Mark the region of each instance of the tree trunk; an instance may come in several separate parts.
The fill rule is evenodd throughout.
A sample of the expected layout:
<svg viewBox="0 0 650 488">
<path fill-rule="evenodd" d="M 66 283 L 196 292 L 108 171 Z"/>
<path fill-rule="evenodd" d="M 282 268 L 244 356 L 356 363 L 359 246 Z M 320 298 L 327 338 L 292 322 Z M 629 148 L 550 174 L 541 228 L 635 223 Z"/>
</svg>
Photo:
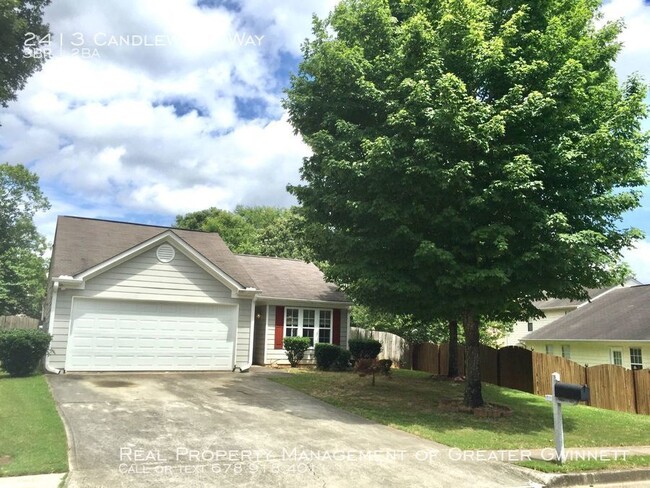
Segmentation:
<svg viewBox="0 0 650 488">
<path fill-rule="evenodd" d="M 448 367 L 448 378 L 454 378 L 459 376 L 458 365 L 458 322 L 455 320 L 449 320 L 448 324 L 449 334 L 449 344 Z"/>
<path fill-rule="evenodd" d="M 464 402 L 466 406 L 473 408 L 482 406 L 484 403 L 481 390 L 479 336 L 479 319 L 473 312 L 467 312 L 463 314 L 463 326 L 465 338 L 466 383 L 466 387 L 464 395 Z"/>
</svg>

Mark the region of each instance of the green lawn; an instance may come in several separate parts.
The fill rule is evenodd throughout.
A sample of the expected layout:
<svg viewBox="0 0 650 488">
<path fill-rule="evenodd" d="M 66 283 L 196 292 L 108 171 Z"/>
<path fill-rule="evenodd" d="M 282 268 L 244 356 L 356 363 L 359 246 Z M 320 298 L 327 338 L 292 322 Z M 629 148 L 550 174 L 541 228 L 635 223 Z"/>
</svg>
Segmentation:
<svg viewBox="0 0 650 488">
<path fill-rule="evenodd" d="M 0 372 L 0 477 L 68 471 L 67 444 L 64 427 L 56 409 L 45 378 L 41 375 L 24 378 L 11 378 Z"/>
<path fill-rule="evenodd" d="M 650 467 L 650 456 L 644 455 L 640 455 L 613 460 L 615 459 L 605 461 L 601 460 L 574 460 L 561 464 L 550 461 L 535 460 L 520 462 L 519 465 L 540 471 L 551 473 L 562 473 L 579 472 L 599 470 L 623 470 L 646 467 Z"/>
<path fill-rule="evenodd" d="M 512 417 L 503 418 L 479 418 L 467 413 L 444 413 L 437 410 L 438 401 L 442 398 L 462 398 L 464 384 L 433 379 L 426 373 L 404 370 L 395 370 L 391 379 L 377 376 L 377 385 L 373 388 L 368 377 L 363 378 L 353 373 L 328 373 L 300 369 L 291 374 L 273 377 L 274 381 L 290 386 L 343 409 L 373 420 L 449 446 L 465 449 L 525 449 L 554 447 L 552 407 L 543 397 L 483 383 L 483 393 L 485 401 L 509 406 L 513 411 Z M 582 406 L 565 406 L 563 410 L 566 447 L 607 447 L 637 445 L 650 445 L 650 416 L 637 415 Z"/>
</svg>

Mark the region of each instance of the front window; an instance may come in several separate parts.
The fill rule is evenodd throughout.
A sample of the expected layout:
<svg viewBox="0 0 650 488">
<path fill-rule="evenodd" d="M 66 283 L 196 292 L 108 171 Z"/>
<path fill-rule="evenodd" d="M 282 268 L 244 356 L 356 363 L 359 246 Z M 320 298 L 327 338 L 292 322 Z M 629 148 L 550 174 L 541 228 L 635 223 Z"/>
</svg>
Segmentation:
<svg viewBox="0 0 650 488">
<path fill-rule="evenodd" d="M 299 328 L 299 309 L 287 309 L 285 322 L 286 326 L 285 331 L 285 336 L 288 337 L 298 336 Z"/>
<path fill-rule="evenodd" d="M 630 348 L 630 357 L 631 369 L 635 370 L 639 370 L 643 368 L 642 353 L 641 348 Z"/>
<path fill-rule="evenodd" d="M 285 336 L 300 336 L 310 338 L 310 346 L 313 346 L 315 342 L 326 343 L 331 343 L 332 339 L 332 311 L 328 310 L 293 308 L 287 308 L 285 322 Z"/>
<path fill-rule="evenodd" d="M 302 336 L 310 339 L 310 346 L 314 346 L 314 335 L 316 323 L 315 320 L 316 314 L 316 310 L 303 310 Z"/>
<path fill-rule="evenodd" d="M 570 359 L 571 357 L 570 345 L 562 345 L 562 357 L 566 359 Z"/>
<path fill-rule="evenodd" d="M 328 310 L 321 310 L 319 313 L 319 338 L 318 342 L 325 343 L 331 343 L 332 339 L 331 337 L 332 325 L 332 312 Z"/>
<path fill-rule="evenodd" d="M 546 354 L 553 355 L 553 345 L 546 344 L 548 345 L 545 346 Z"/>
<path fill-rule="evenodd" d="M 527 331 L 529 332 L 533 331 L 533 324 L 532 320 L 529 320 L 527 323 Z"/>
</svg>

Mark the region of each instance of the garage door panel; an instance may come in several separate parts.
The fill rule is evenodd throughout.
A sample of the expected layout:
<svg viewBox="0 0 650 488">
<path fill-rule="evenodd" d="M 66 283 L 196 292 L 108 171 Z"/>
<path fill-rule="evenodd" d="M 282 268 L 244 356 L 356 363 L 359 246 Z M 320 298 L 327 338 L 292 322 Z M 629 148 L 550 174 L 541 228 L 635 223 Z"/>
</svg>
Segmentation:
<svg viewBox="0 0 650 488">
<path fill-rule="evenodd" d="M 113 300 L 77 299 L 73 305 L 71 333 L 69 338 L 66 367 L 68 371 L 189 370 L 227 370 L 232 368 L 236 327 L 235 307 L 229 306 L 147 302 Z"/>
</svg>

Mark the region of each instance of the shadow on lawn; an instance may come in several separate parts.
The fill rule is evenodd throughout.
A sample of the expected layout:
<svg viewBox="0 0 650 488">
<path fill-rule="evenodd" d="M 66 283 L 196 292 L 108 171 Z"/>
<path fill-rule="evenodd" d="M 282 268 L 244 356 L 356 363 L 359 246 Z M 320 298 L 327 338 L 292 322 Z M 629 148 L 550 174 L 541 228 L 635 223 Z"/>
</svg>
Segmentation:
<svg viewBox="0 0 650 488">
<path fill-rule="evenodd" d="M 396 375 L 391 379 L 380 379 L 375 387 L 350 379 L 355 376 L 349 372 L 349 379 L 336 389 L 326 381 L 320 381 L 322 390 L 310 391 L 297 385 L 292 385 L 324 400 L 367 412 L 372 416 L 405 428 L 413 428 L 419 425 L 440 432 L 452 432 L 469 428 L 479 431 L 486 431 L 493 435 L 504 434 L 530 434 L 548 432 L 552 435 L 553 423 L 551 404 L 542 399 L 520 392 L 483 383 L 483 396 L 487 403 L 506 405 L 513 410 L 512 416 L 500 418 L 475 417 L 471 413 L 455 412 L 442 412 L 438 410 L 438 403 L 443 399 L 463 399 L 465 384 L 452 381 L 401 373 Z M 564 422 L 565 432 L 570 433 L 577 428 L 577 421 L 570 415 L 565 415 Z"/>
</svg>

